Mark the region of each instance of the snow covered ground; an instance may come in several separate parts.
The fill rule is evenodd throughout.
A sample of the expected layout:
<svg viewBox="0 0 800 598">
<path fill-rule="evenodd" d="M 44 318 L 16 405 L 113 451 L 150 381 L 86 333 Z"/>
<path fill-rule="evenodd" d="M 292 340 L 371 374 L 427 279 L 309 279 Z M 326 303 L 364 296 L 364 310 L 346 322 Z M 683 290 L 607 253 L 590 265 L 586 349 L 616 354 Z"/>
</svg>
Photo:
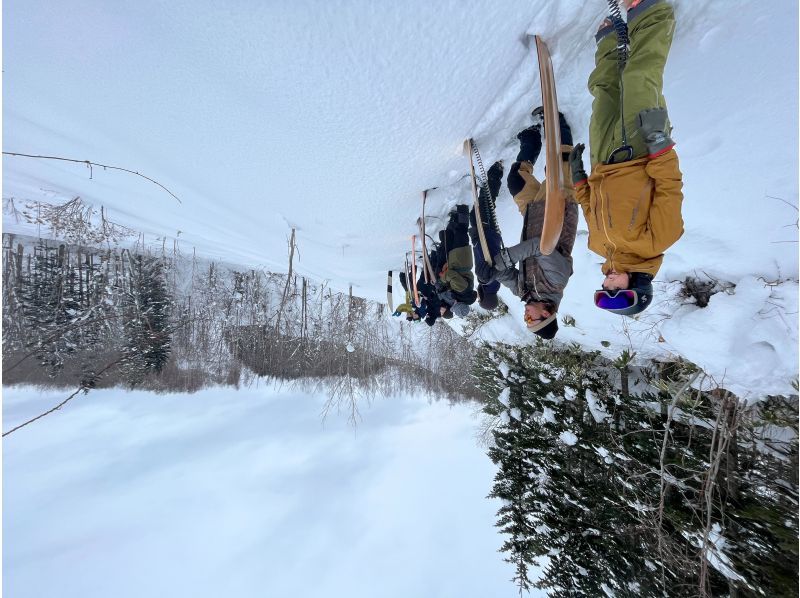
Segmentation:
<svg viewBox="0 0 800 598">
<path fill-rule="evenodd" d="M 474 408 L 404 396 L 374 403 L 355 432 L 340 416 L 319 421 L 323 398 L 263 385 L 240 390 L 210 389 L 191 395 L 157 395 L 142 392 L 98 391 L 74 400 L 66 409 L 4 440 L 4 595 L 11 597 L 272 596 L 498 596 L 508 592 L 513 569 L 496 554 L 500 541 L 493 526 L 497 502 L 486 499 L 495 469 L 475 440 Z M 5 426 L 13 425 L 63 399 L 63 393 L 13 387 L 4 390 Z"/>
<path fill-rule="evenodd" d="M 591 104 L 585 84 L 593 62 L 592 34 L 604 11 L 604 1 L 494 2 L 319 3 L 308 0 L 282 5 L 221 6 L 211 2 L 142 2 L 127 6 L 90 0 L 77 7 L 50 0 L 4 4 L 4 151 L 87 159 L 140 171 L 172 189 L 183 203 L 136 176 L 68 163 L 4 156 L 4 198 L 63 200 L 77 195 L 110 209 L 111 217 L 147 233 L 154 244 L 177 237 L 185 250 L 276 270 L 285 269 L 289 228 L 298 227 L 298 271 L 371 298 L 382 299 L 386 269 L 399 267 L 420 207 L 420 191 L 431 186 L 429 232 L 441 226 L 451 206 L 469 199 L 461 142 L 475 136 L 486 163 L 516 155 L 515 133 L 525 126 L 539 93 L 536 60 L 524 41 L 526 33 L 542 33 L 551 45 L 560 101 L 578 140 L 586 140 Z M 561 311 L 576 318 L 576 328 L 563 328 L 559 338 L 602 349 L 612 357 L 627 347 L 642 357 L 684 356 L 743 397 L 790 391 L 797 372 L 797 167 L 798 153 L 797 3 L 789 0 L 767 3 L 744 0 L 676 0 L 678 27 L 667 70 L 665 90 L 685 179 L 685 235 L 669 252 L 656 284 L 660 300 L 637 323 L 599 312 L 590 301 L 599 280 L 599 259 L 585 249 L 585 235 L 578 236 L 574 272 Z M 680 282 L 689 275 L 737 285 L 730 295 L 717 294 L 703 311 L 679 298 Z M 484 332 L 487 338 L 528 341 L 516 304 L 513 318 Z M 522 222 L 503 190 L 498 211 L 508 239 L 516 239 Z M 6 217 L 6 232 L 27 228 Z"/>
</svg>

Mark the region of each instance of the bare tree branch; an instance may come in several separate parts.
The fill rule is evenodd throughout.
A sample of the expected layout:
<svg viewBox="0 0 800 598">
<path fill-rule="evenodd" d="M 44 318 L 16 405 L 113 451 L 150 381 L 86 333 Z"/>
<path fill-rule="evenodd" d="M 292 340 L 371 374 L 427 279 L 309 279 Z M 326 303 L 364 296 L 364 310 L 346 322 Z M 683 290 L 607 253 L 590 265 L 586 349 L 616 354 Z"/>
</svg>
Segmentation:
<svg viewBox="0 0 800 598">
<path fill-rule="evenodd" d="M 93 387 L 82 382 L 79 388 L 66 399 L 54 407 L 43 413 L 3 433 L 2 438 L 58 410 L 70 401 L 82 391 L 86 393 Z M 92 377 L 95 381 L 104 373 L 122 361 L 121 357 L 106 366 L 99 372 Z"/>
<path fill-rule="evenodd" d="M 80 160 L 60 157 L 40 155 L 32 155 L 20 153 L 8 152 L 3 151 L 3 155 L 32 158 L 64 161 L 76 163 L 85 164 L 90 168 L 94 166 L 106 169 L 117 170 L 136 175 L 149 181 L 158 186 L 168 193 L 180 203 L 182 203 L 180 199 L 171 191 L 166 187 L 157 181 L 139 172 L 121 167 L 114 166 L 97 163 L 86 160 Z"/>
</svg>

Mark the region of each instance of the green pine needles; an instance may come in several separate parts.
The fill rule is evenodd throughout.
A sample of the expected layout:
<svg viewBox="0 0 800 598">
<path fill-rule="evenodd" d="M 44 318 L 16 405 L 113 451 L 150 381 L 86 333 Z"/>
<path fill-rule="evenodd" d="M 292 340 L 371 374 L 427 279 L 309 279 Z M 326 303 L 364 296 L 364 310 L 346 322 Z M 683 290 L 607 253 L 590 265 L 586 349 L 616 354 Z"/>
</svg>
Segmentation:
<svg viewBox="0 0 800 598">
<path fill-rule="evenodd" d="M 669 596 L 728 595 L 779 596 L 797 594 L 797 439 L 765 452 L 758 410 L 746 409 L 729 393 L 719 390 L 699 392 L 689 386 L 700 375 L 690 363 L 658 364 L 648 370 L 633 365 L 634 354 L 625 354 L 613 362 L 574 346 L 556 347 L 540 342 L 527 348 L 498 345 L 482 349 L 473 372 L 487 398 L 484 409 L 490 434 L 488 454 L 498 469 L 489 497 L 501 500 L 496 524 L 504 538 L 500 550 L 514 567 L 514 580 L 521 592 L 535 588 L 545 590 L 549 596 Z M 796 414 L 796 400 L 781 399 L 782 409 Z"/>
</svg>

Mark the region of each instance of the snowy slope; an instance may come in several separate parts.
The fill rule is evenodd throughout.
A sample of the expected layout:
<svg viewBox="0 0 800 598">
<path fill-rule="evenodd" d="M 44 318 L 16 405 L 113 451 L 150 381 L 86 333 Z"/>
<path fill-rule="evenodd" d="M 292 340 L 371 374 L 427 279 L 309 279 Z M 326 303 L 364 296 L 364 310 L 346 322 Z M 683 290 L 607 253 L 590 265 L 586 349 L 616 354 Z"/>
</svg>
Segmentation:
<svg viewBox="0 0 800 598">
<path fill-rule="evenodd" d="M 3 594 L 15 597 L 92 597 L 193 596 L 197 597 L 314 596 L 373 597 L 502 595 L 514 570 L 496 555 L 498 539 L 493 523 L 497 502 L 485 499 L 495 468 L 475 442 L 473 409 L 406 396 L 373 403 L 355 434 L 344 418 L 318 419 L 324 397 L 262 384 L 239 390 L 210 388 L 190 396 L 101 390 L 81 398 L 55 417 L 4 440 L 4 515 Z M 31 388 L 6 389 L 4 400 L 6 426 L 14 424 L 61 399 L 64 395 Z"/>
<path fill-rule="evenodd" d="M 387 269 L 398 267 L 419 210 L 420 190 L 430 187 L 431 233 L 455 203 L 469 199 L 461 141 L 475 136 L 485 161 L 514 159 L 516 131 L 524 127 L 539 92 L 536 61 L 524 43 L 525 33 L 541 33 L 550 41 L 561 104 L 579 141 L 587 138 L 590 102 L 585 83 L 592 66 L 593 35 L 606 3 L 577 0 L 522 3 L 481 1 L 477 2 L 335 3 L 301 2 L 220 9 L 215 3 L 141 3 L 125 7 L 90 1 L 77 8 L 51 1 L 4 4 L 4 150 L 87 159 L 141 170 L 181 196 L 182 205 L 151 184 L 126 174 L 94 170 L 91 180 L 83 166 L 4 157 L 4 196 L 26 199 L 81 197 L 107 206 L 116 218 L 155 237 L 175 237 L 204 254 L 275 269 L 285 268 L 285 240 L 292 225 L 298 228 L 299 271 L 380 300 Z M 585 250 L 585 236 L 578 236 L 574 274 L 561 309 L 576 318 L 576 328 L 562 328 L 559 339 L 577 341 L 615 356 L 628 347 L 642 357 L 685 356 L 743 397 L 789 391 L 797 372 L 797 3 L 790 0 L 766 3 L 742 0 L 676 1 L 678 28 L 666 74 L 666 94 L 684 176 L 686 234 L 668 254 L 657 281 L 660 300 L 637 323 L 599 312 L 591 304 L 591 292 L 599 282 L 599 259 Z M 737 285 L 733 295 L 717 294 L 703 311 L 678 298 L 679 282 L 692 274 Z M 495 323 L 486 338 L 527 339 L 515 304 L 513 321 Z M 522 223 L 505 191 L 498 205 L 504 232 L 513 241 Z M 20 230 L 21 226 L 6 219 L 3 230 Z"/>
<path fill-rule="evenodd" d="M 123 175 L 96 172 L 92 182 L 83 167 L 5 159 L 5 193 L 30 198 L 44 193 L 40 187 L 105 203 L 129 222 L 156 234 L 177 235 L 203 253 L 285 269 L 285 239 L 292 225 L 299 229 L 300 272 L 332 280 L 343 289 L 352 281 L 365 295 L 378 295 L 374 273 L 396 264 L 419 207 L 421 189 L 449 182 L 448 171 L 466 168 L 458 148 L 527 51 L 518 39 L 537 8 L 485 0 L 463 7 L 461 3 L 300 2 L 219 6 L 219 2 L 143 2 L 128 6 L 91 0 L 77 9 L 52 0 L 32 3 L 10 2 L 4 6 L 5 58 L 5 150 L 68 156 L 131 167 L 158 179 L 184 200 L 182 206 L 146 182 Z M 471 39 L 477 50 L 464 51 Z"/>
<path fill-rule="evenodd" d="M 676 3 L 678 26 L 665 77 L 665 95 L 673 122 L 684 179 L 686 235 L 668 252 L 656 282 L 657 302 L 637 322 L 601 312 L 591 305 L 591 294 L 602 278 L 599 267 L 603 260 L 586 249 L 586 227 L 581 220 L 574 256 L 575 270 L 560 310 L 576 318 L 576 328 L 560 327 L 559 340 L 578 342 L 614 358 L 626 347 L 641 357 L 666 358 L 681 356 L 702 366 L 714 379 L 743 398 L 793 392 L 791 383 L 797 376 L 797 145 L 797 5 L 783 1 L 769 6 L 752 2 Z M 587 140 L 591 99 L 584 85 L 593 66 L 592 44 L 585 29 L 593 30 L 593 21 L 575 21 L 575 10 L 559 3 L 533 22 L 528 31 L 556 31 L 551 43 L 561 106 L 572 124 L 575 140 Z M 520 72 L 490 109 L 478 132 L 485 163 L 500 157 L 510 164 L 518 147 L 509 141 L 525 123 L 525 107 L 536 102 L 536 63 L 532 60 L 526 72 Z M 713 295 L 709 307 L 701 310 L 680 297 L 680 283 L 689 275 L 737 285 L 734 293 Z M 481 333 L 487 341 L 524 342 L 529 335 L 521 321 L 522 306 L 509 294 L 505 295 L 515 314 L 506 321 L 494 323 Z M 521 228 L 521 217 L 505 191 L 497 202 L 503 230 L 514 232 L 505 238 L 515 241 Z M 508 115 L 521 113 L 524 117 L 515 121 Z"/>
</svg>

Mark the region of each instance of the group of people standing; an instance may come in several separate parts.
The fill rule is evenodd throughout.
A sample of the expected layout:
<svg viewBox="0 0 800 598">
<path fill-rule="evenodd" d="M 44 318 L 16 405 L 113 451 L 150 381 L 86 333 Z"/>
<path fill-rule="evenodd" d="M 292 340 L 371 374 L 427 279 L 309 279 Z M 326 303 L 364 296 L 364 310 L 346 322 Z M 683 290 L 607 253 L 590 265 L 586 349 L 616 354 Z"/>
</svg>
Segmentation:
<svg viewBox="0 0 800 598">
<path fill-rule="evenodd" d="M 447 227 L 439 233 L 439 240 L 427 257 L 434 275 L 432 280 L 422 272 L 416 282 L 410 280 L 405 272 L 401 272 L 400 281 L 406 293 L 406 302 L 395 311 L 395 315 L 406 314 L 406 320 L 423 321 L 432 326 L 438 318 L 465 317 L 478 297 L 475 287 L 475 277 L 473 271 L 473 258 L 468 231 L 470 211 L 467 205 L 458 205 L 450 215 Z M 415 293 L 419 296 L 419 304 L 415 303 L 412 298 Z"/>
<path fill-rule="evenodd" d="M 663 94 L 663 74 L 675 27 L 673 8 L 666 0 L 627 0 L 627 31 L 621 34 L 619 24 L 606 20 L 598 30 L 594 70 L 589 79 L 589 88 L 594 98 L 589 131 L 591 149 L 589 174 L 583 166 L 584 144 L 574 144 L 571 129 L 563 114 L 559 114 L 562 166 L 567 188 L 562 232 L 554 251 L 546 256 L 539 251 L 547 189 L 532 174 L 542 148 L 542 108 L 533 110 L 533 124 L 518 134 L 519 152 L 506 177 L 506 185 L 524 220 L 520 243 L 507 247 L 485 212 L 458 205 L 430 258 L 437 281 L 418 281 L 419 306 L 410 301 L 412 282 L 400 275 L 408 299 L 396 314 L 406 312 L 408 320 L 422 319 L 431 326 L 438 317 L 465 316 L 476 301 L 485 309 L 496 309 L 499 286 L 504 285 L 525 304 L 525 322 L 530 331 L 545 339 L 552 339 L 558 331 L 557 312 L 573 270 L 572 261 L 580 205 L 589 231 L 588 249 L 604 258 L 602 287 L 593 293 L 596 307 L 630 317 L 649 307 L 653 297 L 652 281 L 662 263 L 664 252 L 682 236 L 682 180 Z M 489 170 L 479 203 L 494 202 L 500 190 L 504 170 L 502 162 L 495 162 Z M 492 263 L 486 262 L 479 242 L 476 217 L 481 219 Z M 624 70 L 618 69 L 620 45 L 629 42 Z"/>
</svg>

